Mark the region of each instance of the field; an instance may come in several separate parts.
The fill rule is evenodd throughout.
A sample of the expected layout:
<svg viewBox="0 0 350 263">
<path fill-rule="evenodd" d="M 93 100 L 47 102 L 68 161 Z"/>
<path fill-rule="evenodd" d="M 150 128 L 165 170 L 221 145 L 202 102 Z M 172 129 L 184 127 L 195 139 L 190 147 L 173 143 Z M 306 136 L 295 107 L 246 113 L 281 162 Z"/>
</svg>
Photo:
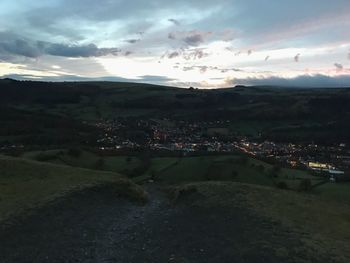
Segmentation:
<svg viewBox="0 0 350 263">
<path fill-rule="evenodd" d="M 76 191 L 80 191 L 86 188 L 94 187 L 106 184 L 114 184 L 116 193 L 130 198 L 139 199 L 144 198 L 142 190 L 127 179 L 115 173 L 97 171 L 60 165 L 44 163 L 16 158 L 0 156 L 0 222 L 14 216 L 22 215 L 33 209 L 44 205 L 70 193 Z"/>
<path fill-rule="evenodd" d="M 234 209 L 238 207 L 244 207 L 249 209 L 253 215 L 261 216 L 274 223 L 277 229 L 280 224 L 290 229 L 290 231 L 299 233 L 302 237 L 303 246 L 307 249 L 310 254 L 317 255 L 319 262 L 325 262 L 327 255 L 332 255 L 332 261 L 337 262 L 347 262 L 350 252 L 348 244 L 350 240 L 350 212 L 349 205 L 331 200 L 326 201 L 318 196 L 275 189 L 269 187 L 227 182 L 206 182 L 204 183 L 193 183 L 177 188 L 178 193 L 175 201 L 180 203 L 185 202 L 195 207 L 208 210 L 215 209 L 220 207 L 226 210 Z M 280 253 L 286 257 L 293 249 L 280 248 L 274 246 L 276 253 Z M 279 232 L 274 232 L 273 226 L 271 230 L 276 237 L 284 234 Z M 270 245 L 267 240 L 263 245 L 270 249 Z M 307 258 L 304 258 L 305 262 L 309 262 Z M 286 238 L 292 234 L 289 232 Z"/>
<path fill-rule="evenodd" d="M 344 203 L 350 203 L 350 183 L 329 183 L 325 178 L 312 175 L 307 170 L 301 170 L 275 167 L 265 162 L 243 156 L 239 154 L 233 155 L 185 157 L 155 157 L 151 158 L 148 165 L 143 167 L 143 161 L 137 156 L 108 156 L 102 157 L 88 151 L 81 151 L 79 156 L 72 156 L 68 150 L 50 150 L 52 151 L 30 152 L 24 153 L 21 157 L 33 160 L 44 160 L 51 163 L 67 165 L 84 168 L 118 173 L 126 175 L 132 175 L 134 182 L 141 183 L 151 179 L 163 184 L 181 184 L 194 182 L 211 181 L 221 181 L 236 182 L 273 187 L 278 188 L 282 187 L 286 190 L 299 191 L 301 182 L 305 179 L 310 179 L 311 185 L 310 194 L 322 197 L 326 200 L 335 200 Z"/>
</svg>

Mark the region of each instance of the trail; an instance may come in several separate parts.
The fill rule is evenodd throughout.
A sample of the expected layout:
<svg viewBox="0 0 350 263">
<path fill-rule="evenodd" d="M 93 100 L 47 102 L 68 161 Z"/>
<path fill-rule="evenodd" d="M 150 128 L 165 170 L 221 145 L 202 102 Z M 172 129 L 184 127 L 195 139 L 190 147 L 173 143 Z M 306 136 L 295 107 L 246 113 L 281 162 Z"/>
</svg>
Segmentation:
<svg viewBox="0 0 350 263">
<path fill-rule="evenodd" d="M 41 209 L 31 216 L 11 227 L 0 230 L 0 263 L 49 262 L 123 262 L 216 262 L 290 262 L 287 257 L 283 258 L 275 256 L 273 247 L 266 247 L 265 241 L 268 240 L 273 243 L 293 247 L 300 246 L 299 241 L 290 236 L 289 232 L 279 228 L 278 235 L 271 232 L 271 225 L 251 216 L 243 209 L 229 212 L 218 209 L 209 211 L 183 205 L 173 206 L 159 189 L 157 185 L 150 184 L 145 187 L 150 195 L 150 202 L 143 207 L 117 198 L 109 188 L 102 190 L 90 190 L 75 194 L 51 206 Z"/>
</svg>

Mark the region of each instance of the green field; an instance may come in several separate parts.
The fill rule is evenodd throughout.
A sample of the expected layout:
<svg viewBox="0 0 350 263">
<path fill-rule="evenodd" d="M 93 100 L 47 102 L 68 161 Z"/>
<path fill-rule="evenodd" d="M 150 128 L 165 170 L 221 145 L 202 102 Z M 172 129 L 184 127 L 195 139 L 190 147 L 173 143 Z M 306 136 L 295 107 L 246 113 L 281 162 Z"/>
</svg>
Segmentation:
<svg viewBox="0 0 350 263">
<path fill-rule="evenodd" d="M 140 188 L 127 179 L 115 173 L 90 170 L 81 168 L 75 168 L 67 166 L 39 162 L 16 158 L 0 156 L 0 222 L 9 218 L 15 215 L 20 215 L 29 211 L 34 208 L 37 208 L 50 202 L 60 197 L 75 191 L 80 191 L 86 188 L 106 184 L 113 184 L 116 190 L 116 194 L 121 194 L 131 198 L 138 199 L 145 198 L 144 193 Z"/>
<path fill-rule="evenodd" d="M 201 183 L 193 183 L 178 187 L 173 193 L 176 198 L 173 202 L 186 202 L 186 204 L 208 210 L 222 208 L 226 211 L 232 210 L 236 211 L 237 207 L 248 208 L 252 214 L 265 218 L 269 221 L 277 225 L 281 224 L 291 230 L 288 231 L 299 233 L 302 237 L 303 247 L 308 250 L 311 254 L 318 255 L 321 260 L 323 256 L 332 255 L 334 262 L 347 262 L 350 255 L 350 247 L 348 246 L 350 239 L 350 205 L 332 200 L 326 200 L 318 196 L 302 193 L 272 189 L 270 187 L 228 182 L 203 182 Z M 273 247 L 277 253 L 283 253 L 284 257 L 289 255 L 287 249 Z M 265 246 L 271 246 L 267 241 Z M 274 235 L 283 235 L 278 232 Z M 270 231 L 274 231 L 273 226 Z M 305 262 L 310 262 L 305 258 Z"/>
<path fill-rule="evenodd" d="M 133 180 L 141 183 L 149 179 L 154 179 L 164 184 L 180 184 L 193 182 L 212 181 L 230 181 L 258 185 L 268 186 L 276 188 L 282 182 L 286 185 L 289 190 L 298 191 L 301 181 L 305 179 L 310 179 L 312 186 L 325 181 L 324 178 L 311 175 L 308 171 L 302 170 L 283 168 L 274 171 L 274 166 L 262 161 L 236 154 L 237 155 L 210 156 L 188 157 L 159 157 L 151 158 L 149 166 L 144 170 L 139 172 Z M 142 160 L 136 156 L 114 156 L 100 157 L 93 153 L 86 151 L 81 151 L 80 155 L 75 157 L 69 154 L 67 150 L 50 150 L 52 151 L 34 152 L 27 152 L 21 157 L 37 160 L 42 156 L 46 156 L 46 161 L 57 164 L 61 164 L 90 169 L 101 170 L 120 173 L 127 175 L 131 174 L 142 165 Z M 329 199 L 350 203 L 350 183 L 332 183 L 328 182 L 310 190 L 310 193 Z"/>
</svg>

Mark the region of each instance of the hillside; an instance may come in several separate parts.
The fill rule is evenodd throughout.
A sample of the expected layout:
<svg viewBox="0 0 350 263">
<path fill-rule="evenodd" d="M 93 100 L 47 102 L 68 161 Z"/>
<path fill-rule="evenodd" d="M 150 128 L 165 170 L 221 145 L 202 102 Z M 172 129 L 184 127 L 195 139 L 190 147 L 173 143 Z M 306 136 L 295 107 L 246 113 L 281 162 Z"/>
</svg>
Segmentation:
<svg viewBox="0 0 350 263">
<path fill-rule="evenodd" d="M 202 183 L 194 183 L 172 189 L 171 195 L 175 203 L 192 207 L 192 209 L 201 209 L 206 211 L 215 210 L 219 208 L 229 211 L 233 211 L 238 208 L 245 209 L 249 209 L 251 217 L 261 217 L 260 222 L 267 220 L 266 225 L 261 227 L 268 229 L 273 236 L 277 239 L 281 239 L 281 244 L 271 243 L 270 239 L 257 236 L 256 242 L 264 246 L 266 250 L 272 249 L 276 254 L 281 256 L 283 262 L 290 260 L 294 262 L 346 262 L 350 254 L 348 243 L 350 239 L 349 223 L 350 213 L 349 204 L 345 204 L 337 201 L 327 200 L 308 194 L 302 194 L 273 189 L 263 186 L 257 186 L 237 183 L 219 182 L 206 182 Z M 302 243 L 302 249 L 297 247 L 287 247 L 284 242 L 294 238 L 295 234 L 300 235 L 299 239 Z M 289 229 L 286 233 L 280 231 L 280 225 Z M 295 256 L 294 253 L 302 257 Z"/>
<path fill-rule="evenodd" d="M 115 190 L 115 194 L 127 197 L 131 199 L 141 200 L 145 198 L 144 191 L 120 175 L 114 173 L 91 170 L 60 165 L 36 162 L 23 159 L 0 156 L 0 222 L 8 219 L 14 216 L 23 215 L 31 211 L 56 200 L 73 192 L 103 185 L 113 185 Z"/>
<path fill-rule="evenodd" d="M 74 141 L 81 144 L 94 138 L 96 130 L 90 125 L 101 119 L 107 120 L 162 119 L 196 121 L 231 121 L 227 127 L 231 134 L 266 138 L 281 141 L 289 141 L 304 142 L 312 140 L 316 142 L 347 142 L 350 121 L 349 111 L 350 89 L 328 88 L 319 89 L 266 87 L 247 87 L 241 86 L 233 88 L 210 90 L 185 89 L 144 84 L 109 82 L 65 82 L 59 83 L 27 81 L 0 80 L 0 100 L 1 104 L 0 123 L 0 142 L 9 139 L 27 143 L 44 143 L 50 145 L 68 144 Z M 58 133 L 61 140 L 57 141 Z M 41 139 L 37 139 L 40 133 Z"/>
</svg>

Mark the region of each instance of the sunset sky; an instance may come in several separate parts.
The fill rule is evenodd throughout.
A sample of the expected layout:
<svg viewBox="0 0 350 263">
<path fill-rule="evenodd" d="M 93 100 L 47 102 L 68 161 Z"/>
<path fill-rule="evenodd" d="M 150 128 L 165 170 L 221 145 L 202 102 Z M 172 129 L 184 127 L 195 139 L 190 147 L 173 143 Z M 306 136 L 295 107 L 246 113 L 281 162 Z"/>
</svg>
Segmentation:
<svg viewBox="0 0 350 263">
<path fill-rule="evenodd" d="M 190 0 L 161 0 L 47 0 L 39 1 L 17 0 L 0 0 L 0 76 L 21 79 L 34 79 L 54 81 L 75 80 L 98 80 L 131 81 L 170 85 L 183 87 L 194 86 L 200 88 L 230 87 L 239 84 L 254 85 L 313 86 L 350 86 L 350 0 L 230 0 Z"/>
</svg>

